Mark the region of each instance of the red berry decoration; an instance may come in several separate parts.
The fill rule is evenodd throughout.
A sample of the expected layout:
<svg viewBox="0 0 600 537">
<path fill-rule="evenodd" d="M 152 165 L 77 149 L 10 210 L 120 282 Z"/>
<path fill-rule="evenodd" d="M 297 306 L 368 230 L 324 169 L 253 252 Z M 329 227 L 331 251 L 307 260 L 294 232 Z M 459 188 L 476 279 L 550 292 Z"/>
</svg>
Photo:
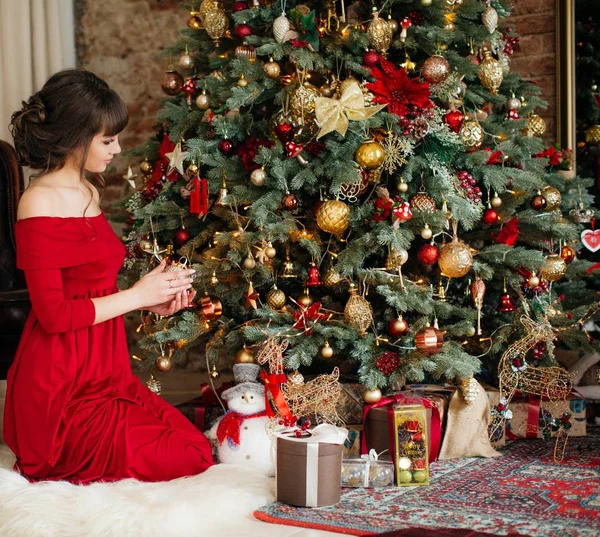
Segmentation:
<svg viewBox="0 0 600 537">
<path fill-rule="evenodd" d="M 378 358 L 376 363 L 376 367 L 384 374 L 389 375 L 399 367 L 400 363 L 400 356 L 394 352 L 388 351 L 381 354 Z"/>
<path fill-rule="evenodd" d="M 298 207 L 298 199 L 294 194 L 288 193 L 282 198 L 282 205 L 284 209 L 291 211 L 295 211 Z"/>
<path fill-rule="evenodd" d="M 388 324 L 388 333 L 393 337 L 397 339 L 406 334 L 409 330 L 409 326 L 407 322 L 402 317 L 398 317 L 400 318 L 392 319 Z"/>
<path fill-rule="evenodd" d="M 253 34 L 252 29 L 248 24 L 239 24 L 235 26 L 234 31 L 235 35 L 240 38 L 243 39 Z"/>
<path fill-rule="evenodd" d="M 475 178 L 468 172 L 464 170 L 458 173 L 458 178 L 467 198 L 474 203 L 480 202 L 482 197 L 481 189 L 477 185 Z"/>
<path fill-rule="evenodd" d="M 497 223 L 498 219 L 498 214 L 496 210 L 492 208 L 487 208 L 484 212 L 482 217 L 482 221 L 487 225 L 493 225 Z"/>
<path fill-rule="evenodd" d="M 249 9 L 249 4 L 248 6 L 247 2 L 238 0 L 234 3 L 232 11 L 235 13 L 241 11 Z"/>
<path fill-rule="evenodd" d="M 380 59 L 378 53 L 373 50 L 370 50 L 364 54 L 363 58 L 363 62 L 365 66 L 370 67 L 376 67 L 378 64 Z"/>
<path fill-rule="evenodd" d="M 539 211 L 544 210 L 547 205 L 547 201 L 546 199 L 543 195 L 539 194 L 535 196 L 534 196 L 531 201 L 531 206 L 534 210 Z"/>
<path fill-rule="evenodd" d="M 453 132 L 458 133 L 462 127 L 465 117 L 461 111 L 457 110 L 452 110 L 446 113 L 444 117 L 444 121 L 449 127 Z"/>
<path fill-rule="evenodd" d="M 190 240 L 191 236 L 189 232 L 184 228 L 180 228 L 176 233 L 174 239 L 175 245 L 179 247 L 183 246 L 184 244 Z"/>
<path fill-rule="evenodd" d="M 425 244 L 418 250 L 417 256 L 420 262 L 426 265 L 432 265 L 436 263 L 439 257 L 439 250 L 435 244 Z"/>
<path fill-rule="evenodd" d="M 284 144 L 292 140 L 294 135 L 294 128 L 291 122 L 284 122 L 283 123 L 277 124 L 274 128 L 275 133 L 279 140 Z"/>
<path fill-rule="evenodd" d="M 223 154 L 227 155 L 231 154 L 234 148 L 234 145 L 232 141 L 228 139 L 224 139 L 219 142 L 218 147 L 218 148 Z"/>
</svg>

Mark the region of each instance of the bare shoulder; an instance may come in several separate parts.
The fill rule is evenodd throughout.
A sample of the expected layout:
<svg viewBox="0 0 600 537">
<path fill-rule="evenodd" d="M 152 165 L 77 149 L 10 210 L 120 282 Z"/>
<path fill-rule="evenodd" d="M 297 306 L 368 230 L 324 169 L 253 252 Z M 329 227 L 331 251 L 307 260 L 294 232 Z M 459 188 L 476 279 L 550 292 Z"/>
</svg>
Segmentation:
<svg viewBox="0 0 600 537">
<path fill-rule="evenodd" d="M 55 216 L 57 206 L 58 196 L 55 188 L 42 182 L 37 182 L 29 185 L 20 198 L 17 213 L 17 220 L 21 220 L 26 218 L 38 216 Z"/>
</svg>

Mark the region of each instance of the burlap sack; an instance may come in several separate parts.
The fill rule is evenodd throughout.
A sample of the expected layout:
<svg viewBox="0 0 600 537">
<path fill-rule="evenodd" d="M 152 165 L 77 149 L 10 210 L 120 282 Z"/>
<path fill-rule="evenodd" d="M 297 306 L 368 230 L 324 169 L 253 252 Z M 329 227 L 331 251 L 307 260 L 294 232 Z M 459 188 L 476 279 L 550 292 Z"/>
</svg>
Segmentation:
<svg viewBox="0 0 600 537">
<path fill-rule="evenodd" d="M 439 460 L 445 460 L 466 457 L 496 457 L 502 455 L 491 446 L 488 436 L 488 423 L 490 410 L 488 398 L 484 390 L 481 386 L 476 400 L 472 404 L 467 404 L 459 389 L 455 391 L 450 400 L 447 418 L 446 429 L 439 456 Z"/>
</svg>

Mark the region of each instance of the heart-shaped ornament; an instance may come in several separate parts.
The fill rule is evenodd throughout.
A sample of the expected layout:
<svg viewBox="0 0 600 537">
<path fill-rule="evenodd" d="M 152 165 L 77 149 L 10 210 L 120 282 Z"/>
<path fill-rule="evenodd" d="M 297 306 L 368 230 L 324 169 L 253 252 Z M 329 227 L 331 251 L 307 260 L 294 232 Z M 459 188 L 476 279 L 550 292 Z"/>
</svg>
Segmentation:
<svg viewBox="0 0 600 537">
<path fill-rule="evenodd" d="M 581 234 L 581 240 L 584 246 L 589 250 L 593 252 L 600 250 L 600 229 L 594 230 L 586 229 Z"/>
</svg>

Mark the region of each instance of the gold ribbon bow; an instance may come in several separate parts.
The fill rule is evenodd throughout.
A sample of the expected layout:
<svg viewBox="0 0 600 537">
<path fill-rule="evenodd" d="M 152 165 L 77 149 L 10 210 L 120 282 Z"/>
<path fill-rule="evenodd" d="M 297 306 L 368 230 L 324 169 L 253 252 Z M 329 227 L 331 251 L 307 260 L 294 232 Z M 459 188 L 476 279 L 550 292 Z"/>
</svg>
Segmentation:
<svg viewBox="0 0 600 537">
<path fill-rule="evenodd" d="M 343 136 L 346 134 L 349 124 L 349 120 L 366 120 L 386 106 L 384 105 L 365 107 L 364 97 L 358 82 L 351 82 L 345 89 L 339 99 L 320 97 L 315 100 L 315 114 L 316 120 L 320 128 L 317 139 L 335 130 Z"/>
</svg>

